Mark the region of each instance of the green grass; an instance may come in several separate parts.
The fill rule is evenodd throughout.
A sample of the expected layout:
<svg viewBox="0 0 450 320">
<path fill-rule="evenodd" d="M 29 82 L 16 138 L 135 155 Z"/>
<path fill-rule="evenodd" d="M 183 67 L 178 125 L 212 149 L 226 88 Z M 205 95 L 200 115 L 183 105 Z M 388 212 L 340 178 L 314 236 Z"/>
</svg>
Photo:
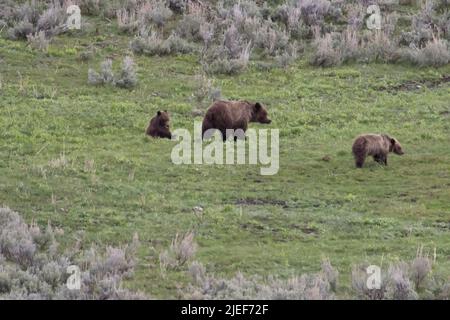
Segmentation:
<svg viewBox="0 0 450 320">
<path fill-rule="evenodd" d="M 169 271 L 164 278 L 159 271 L 158 253 L 168 246 L 174 234 L 194 229 L 199 247 L 197 257 L 211 272 L 225 276 L 241 271 L 247 274 L 275 274 L 283 277 L 318 270 L 322 257 L 328 257 L 341 273 L 340 295 L 345 296 L 350 284 L 351 264 L 367 261 L 373 263 L 413 258 L 420 244 L 430 253 L 436 248 L 437 258 L 436 270 L 450 277 L 450 149 L 449 86 L 394 92 L 379 89 L 413 80 L 434 79 L 450 72 L 450 66 L 438 69 L 418 69 L 402 65 L 353 65 L 327 69 L 309 67 L 306 58 L 287 70 L 275 69 L 263 72 L 253 68 L 237 77 L 219 76 L 214 79 L 226 98 L 260 101 L 267 105 L 272 122 L 269 126 L 251 124 L 251 128 L 280 128 L 280 170 L 276 176 L 260 176 L 258 166 L 211 166 L 201 165 L 177 166 L 171 163 L 170 154 L 175 142 L 145 137 L 144 131 L 149 119 L 158 110 L 168 109 L 172 116 L 172 128 L 193 128 L 193 119 L 195 75 L 202 71 L 195 56 L 163 57 L 134 57 L 139 70 L 139 86 L 131 91 L 108 86 L 96 87 L 87 85 L 88 67 L 98 68 L 104 57 L 114 58 L 114 68 L 118 68 L 124 55 L 129 53 L 127 36 L 117 36 L 111 31 L 97 38 L 87 35 L 62 36 L 53 41 L 47 54 L 32 51 L 24 43 L 0 39 L 0 72 L 2 85 L 0 92 L 0 203 L 22 213 L 27 221 L 35 220 L 43 225 L 49 222 L 65 230 L 64 242 L 71 243 L 77 230 L 85 230 L 87 243 L 116 244 L 130 241 L 134 232 L 138 232 L 142 243 L 136 275 L 126 285 L 159 298 L 177 298 L 177 289 L 189 283 L 184 270 Z M 388 168 L 382 167 L 369 160 L 363 170 L 355 170 L 351 152 L 353 137 L 363 132 L 380 132 L 392 134 L 401 142 L 406 153 L 403 157 L 390 155 Z M 77 55 L 95 42 L 95 58 L 87 63 L 78 61 Z M 192 212 L 194 206 L 205 207 L 201 221 Z M 66 166 L 51 163 L 62 156 Z M 243 199 L 250 203 L 256 199 L 260 205 L 241 204 Z M 326 154 L 332 158 L 327 162 L 321 160 Z"/>
</svg>

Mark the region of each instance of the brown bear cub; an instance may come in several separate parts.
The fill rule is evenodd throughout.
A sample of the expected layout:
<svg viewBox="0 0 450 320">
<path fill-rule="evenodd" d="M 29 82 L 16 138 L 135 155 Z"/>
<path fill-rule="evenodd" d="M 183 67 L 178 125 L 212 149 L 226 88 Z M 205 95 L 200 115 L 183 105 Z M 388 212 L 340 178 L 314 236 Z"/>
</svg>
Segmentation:
<svg viewBox="0 0 450 320">
<path fill-rule="evenodd" d="M 387 165 L 387 156 L 389 152 L 393 152 L 398 155 L 403 155 L 404 153 L 400 144 L 396 139 L 389 136 L 385 134 L 365 134 L 357 137 L 354 142 L 352 148 L 353 154 L 355 158 L 356 167 L 361 169 L 367 156 L 372 156 L 375 161 L 383 165 Z"/>
<path fill-rule="evenodd" d="M 167 111 L 168 110 L 164 111 L 158 111 L 155 117 L 152 118 L 146 130 L 146 134 L 151 136 L 154 137 L 158 137 L 171 139 L 172 135 L 169 128 L 170 117 Z"/>
<path fill-rule="evenodd" d="M 224 142 L 228 137 L 226 131 L 228 129 L 236 130 L 240 129 L 245 133 L 249 122 L 257 122 L 267 124 L 271 123 L 266 108 L 261 104 L 259 102 L 253 103 L 246 101 L 215 101 L 208 109 L 202 123 L 202 138 L 208 138 L 211 136 L 205 136 L 205 132 L 210 129 L 216 129 L 221 132 Z M 236 139 L 239 133 L 235 134 L 234 139 Z"/>
</svg>

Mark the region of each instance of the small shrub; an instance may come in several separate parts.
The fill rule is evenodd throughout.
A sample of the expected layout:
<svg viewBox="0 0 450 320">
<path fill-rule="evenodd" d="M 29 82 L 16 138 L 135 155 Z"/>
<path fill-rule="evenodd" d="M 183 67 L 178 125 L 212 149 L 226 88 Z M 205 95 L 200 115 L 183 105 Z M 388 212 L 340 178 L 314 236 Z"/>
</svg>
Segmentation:
<svg viewBox="0 0 450 320">
<path fill-rule="evenodd" d="M 213 84 L 213 80 L 209 78 L 204 73 L 195 77 L 196 88 L 193 94 L 195 101 L 195 106 L 193 109 L 193 115 L 195 116 L 204 114 L 205 109 L 207 108 L 212 101 L 215 101 L 221 98 L 221 92 L 220 88 L 214 87 Z"/>
<path fill-rule="evenodd" d="M 53 169 L 57 169 L 64 168 L 69 165 L 69 161 L 64 152 L 60 154 L 58 158 L 52 159 L 48 162 L 48 166 Z"/>
<path fill-rule="evenodd" d="M 32 25 L 29 21 L 25 20 L 20 22 L 16 25 L 8 30 L 7 32 L 9 39 L 13 40 L 26 39 L 28 35 L 32 34 L 34 31 L 33 23 Z"/>
<path fill-rule="evenodd" d="M 81 51 L 78 56 L 77 59 L 84 62 L 92 60 L 94 56 L 94 50 L 92 49 L 86 49 L 88 50 Z"/>
<path fill-rule="evenodd" d="M 400 58 L 400 54 L 397 42 L 387 32 L 383 31 L 377 31 L 375 32 L 370 32 L 368 38 L 362 40 L 361 50 L 362 60 L 366 62 L 371 62 L 375 61 L 382 62 L 386 63 L 395 62 Z"/>
<path fill-rule="evenodd" d="M 29 44 L 31 48 L 42 51 L 43 52 L 47 52 L 50 41 L 50 39 L 46 39 L 45 32 L 41 31 L 37 32 L 39 33 L 31 34 L 27 35 L 27 39 Z"/>
<path fill-rule="evenodd" d="M 266 24 L 258 29 L 256 33 L 255 40 L 255 46 L 263 49 L 266 55 L 273 56 L 278 52 L 287 48 L 289 41 L 289 35 L 286 33 L 277 29 L 271 24 Z"/>
<path fill-rule="evenodd" d="M 168 250 L 161 252 L 160 257 L 160 262 L 161 270 L 164 271 L 168 269 L 175 269 L 181 267 L 195 255 L 197 249 L 197 245 L 194 241 L 194 232 L 189 232 L 180 237 L 178 233 L 173 240 Z"/>
<path fill-rule="evenodd" d="M 195 13 L 193 14 L 185 14 L 178 24 L 176 28 L 178 34 L 183 38 L 192 41 L 197 41 L 202 40 L 201 29 L 203 24 L 207 24 L 203 16 Z"/>
<path fill-rule="evenodd" d="M 101 251 L 94 247 L 87 251 L 81 252 L 77 248 L 65 253 L 57 252 L 58 244 L 55 238 L 56 234 L 49 225 L 44 234 L 36 224 L 28 225 L 24 223 L 19 214 L 7 208 L 0 208 L 0 299 L 29 299 L 81 299 L 85 300 L 100 299 L 143 299 L 148 298 L 140 293 L 135 293 L 122 288 L 122 280 L 132 275 L 135 264 L 136 249 L 140 245 L 136 234 L 133 238 L 132 243 L 121 247 L 110 247 Z M 69 290 L 66 285 L 68 276 L 67 269 L 70 264 L 80 267 L 81 290 Z"/>
<path fill-rule="evenodd" d="M 45 31 L 47 34 L 56 35 L 63 32 L 66 19 L 66 13 L 63 7 L 57 2 L 53 2 L 40 16 L 37 25 L 37 31 Z"/>
<path fill-rule="evenodd" d="M 114 77 L 112 69 L 112 60 L 108 59 L 104 61 L 103 61 L 101 65 L 101 69 L 100 73 L 97 72 L 93 69 L 89 68 L 88 73 L 88 83 L 92 85 L 101 85 L 111 83 L 113 83 L 114 79 Z"/>
<path fill-rule="evenodd" d="M 410 269 L 411 278 L 415 285 L 416 289 L 420 288 L 424 282 L 424 281 L 431 271 L 432 267 L 432 264 L 430 259 L 422 254 L 422 248 L 420 247 L 418 251 L 418 253 L 415 259 L 411 262 Z"/>
<path fill-rule="evenodd" d="M 300 14 L 302 19 L 306 25 L 321 25 L 326 17 L 330 12 L 331 6 L 331 2 L 326 0 L 297 0 L 296 6 L 300 9 Z"/>
<path fill-rule="evenodd" d="M 250 55 L 252 48 L 249 42 L 245 47 L 241 47 L 239 51 L 233 51 L 233 54 L 231 54 L 230 47 L 226 47 L 223 45 L 212 47 L 203 59 L 202 64 L 204 71 L 209 74 L 225 74 L 232 75 L 240 73 L 244 71 L 247 67 L 249 63 Z M 233 55 L 237 56 L 235 59 Z"/>
<path fill-rule="evenodd" d="M 422 48 L 418 48 L 413 45 L 411 48 L 404 50 L 403 57 L 404 59 L 414 65 L 422 67 L 428 66 L 432 66 L 436 67 L 445 65 L 450 62 L 450 53 L 447 41 L 437 38 L 435 38 L 429 42 Z"/>
<path fill-rule="evenodd" d="M 37 248 L 30 233 L 28 227 L 21 219 L 18 213 L 11 211 L 7 208 L 0 208 L 0 254 L 6 258 L 6 259 L 23 267 L 31 266 L 32 265 Z"/>
<path fill-rule="evenodd" d="M 153 24 L 159 28 L 160 28 L 164 27 L 168 19 L 173 15 L 172 11 L 168 8 L 166 2 L 163 0 L 156 0 L 152 2 L 151 3 L 151 9 L 147 11 L 147 12 L 144 19 L 150 23 Z"/>
<path fill-rule="evenodd" d="M 132 58 L 128 56 L 124 58 L 121 69 L 121 72 L 119 76 L 115 81 L 115 85 L 119 87 L 126 88 L 132 88 L 136 86 L 137 82 L 137 77 L 134 62 Z"/>
<path fill-rule="evenodd" d="M 106 14 L 109 8 L 110 10 L 109 4 L 110 6 L 110 1 L 106 0 L 77 0 L 77 3 L 80 8 L 81 12 L 83 15 L 94 16 L 98 16 L 103 14 L 106 15 Z"/>
<path fill-rule="evenodd" d="M 216 278 L 214 275 L 208 274 L 201 263 L 195 262 L 190 267 L 189 272 L 193 279 L 194 285 L 190 286 L 185 294 L 185 298 L 192 299 L 220 299 L 245 300 L 249 299 L 256 300 L 323 300 L 335 299 L 330 289 L 330 285 L 320 274 L 314 275 L 303 275 L 284 280 L 274 277 L 270 277 L 266 280 L 256 276 L 246 277 L 239 272 L 233 277 L 229 279 Z"/>
<path fill-rule="evenodd" d="M 333 267 L 329 259 L 324 259 L 322 262 L 321 269 L 322 267 L 322 273 L 323 277 L 330 285 L 331 290 L 336 291 L 338 283 L 339 274 L 338 270 Z"/>
<path fill-rule="evenodd" d="M 149 35 L 141 35 L 135 38 L 130 44 L 132 51 L 137 54 L 143 54 L 152 56 L 155 55 L 161 55 L 159 56 L 167 55 L 183 53 L 184 54 L 194 51 L 194 47 L 189 43 L 174 33 L 165 40 L 164 41 L 157 32 L 153 32 Z"/>
<path fill-rule="evenodd" d="M 311 64 L 315 66 L 320 66 L 327 67 L 339 65 L 342 63 L 342 54 L 338 45 L 335 45 L 331 34 L 327 33 L 323 37 L 319 35 L 316 35 L 313 44 L 314 51 L 310 61 Z"/>
<path fill-rule="evenodd" d="M 361 30 L 364 26 L 365 22 L 365 18 L 367 6 L 362 5 L 364 4 L 356 3 L 357 4 L 352 3 L 348 5 L 347 12 L 347 24 L 351 29 L 356 30 Z"/>
<path fill-rule="evenodd" d="M 120 73 L 118 77 L 115 77 L 112 68 L 112 60 L 108 59 L 102 62 L 101 67 L 100 73 L 96 72 L 95 70 L 90 68 L 88 71 L 88 83 L 92 85 L 98 85 L 111 84 L 123 88 L 132 88 L 136 86 L 137 82 L 137 77 L 133 59 L 128 56 L 123 59 Z"/>
<path fill-rule="evenodd" d="M 408 267 L 406 263 L 400 263 L 390 267 L 388 273 L 389 271 L 389 285 L 388 289 L 387 298 L 395 300 L 414 300 L 418 299 L 417 293 L 413 290 L 411 282 L 408 276 Z"/>
<path fill-rule="evenodd" d="M 139 27 L 139 21 L 135 12 L 133 11 L 129 11 L 123 8 L 118 10 L 117 10 L 116 14 L 119 31 L 126 33 L 133 33 L 137 31 Z"/>
</svg>

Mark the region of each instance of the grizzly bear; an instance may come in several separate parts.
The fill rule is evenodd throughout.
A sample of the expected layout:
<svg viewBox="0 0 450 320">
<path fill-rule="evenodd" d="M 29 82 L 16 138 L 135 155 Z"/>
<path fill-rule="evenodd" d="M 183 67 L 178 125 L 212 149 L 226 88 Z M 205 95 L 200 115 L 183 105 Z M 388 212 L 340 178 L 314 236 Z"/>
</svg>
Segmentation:
<svg viewBox="0 0 450 320">
<path fill-rule="evenodd" d="M 245 101 L 219 101 L 214 102 L 208 109 L 204 117 L 202 125 L 202 138 L 210 138 L 203 136 L 208 129 L 216 129 L 220 131 L 224 141 L 228 138 L 226 131 L 228 129 L 236 130 L 240 129 L 245 133 L 249 122 L 257 122 L 267 124 L 271 123 L 266 109 L 260 102 L 252 103 Z M 235 140 L 238 137 L 234 136 Z"/>
<path fill-rule="evenodd" d="M 146 130 L 146 134 L 151 136 L 154 137 L 158 137 L 171 139 L 172 137 L 169 126 L 170 118 L 169 114 L 168 114 L 167 110 L 163 111 L 157 111 L 157 112 L 156 116 L 151 119 L 147 129 Z"/>
<path fill-rule="evenodd" d="M 383 165 L 387 165 L 387 156 L 389 152 L 393 152 L 398 155 L 403 155 L 404 153 L 400 144 L 397 139 L 391 137 L 385 134 L 365 134 L 357 137 L 354 142 L 352 148 L 353 154 L 355 158 L 355 162 L 357 169 L 362 167 L 367 156 L 372 156 L 375 161 Z"/>
</svg>

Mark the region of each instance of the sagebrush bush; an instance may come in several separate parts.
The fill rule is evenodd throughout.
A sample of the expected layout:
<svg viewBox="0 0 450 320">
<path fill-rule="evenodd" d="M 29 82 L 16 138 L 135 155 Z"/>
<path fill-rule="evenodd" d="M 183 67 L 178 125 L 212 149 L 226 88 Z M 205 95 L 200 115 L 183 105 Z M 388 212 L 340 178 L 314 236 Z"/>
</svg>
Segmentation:
<svg viewBox="0 0 450 320">
<path fill-rule="evenodd" d="M 178 23 L 176 28 L 177 32 L 181 37 L 186 39 L 190 41 L 198 41 L 202 40 L 201 29 L 203 24 L 207 24 L 206 20 L 202 15 L 195 13 L 191 14 L 187 14 L 183 15 L 183 17 Z"/>
<path fill-rule="evenodd" d="M 289 40 L 289 35 L 285 32 L 280 30 L 272 24 L 266 23 L 256 30 L 254 42 L 256 47 L 263 49 L 264 53 L 269 56 L 273 56 L 281 50 L 285 50 L 288 46 Z"/>
<path fill-rule="evenodd" d="M 132 33 L 136 32 L 139 28 L 140 26 L 140 22 L 137 15 L 134 11 L 129 11 L 123 8 L 122 8 L 116 11 L 117 24 L 119 29 L 119 31 L 126 33 Z"/>
<path fill-rule="evenodd" d="M 423 48 L 419 48 L 413 45 L 409 48 L 403 51 L 403 59 L 414 65 L 420 66 L 421 67 L 432 66 L 436 67 L 445 65 L 450 62 L 450 54 L 449 45 L 447 41 L 436 37 L 429 41 Z"/>
<path fill-rule="evenodd" d="M 170 19 L 173 14 L 173 12 L 169 9 L 168 5 L 165 0 L 154 0 L 154 1 L 146 3 L 149 9 L 146 12 L 144 19 L 145 20 L 159 28 L 164 27 L 168 19 Z"/>
<path fill-rule="evenodd" d="M 313 48 L 314 52 L 310 60 L 310 63 L 315 66 L 321 66 L 325 67 L 336 66 L 341 64 L 343 59 L 341 50 L 340 45 L 335 43 L 330 32 L 322 36 L 318 33 L 317 33 L 313 42 Z"/>
<path fill-rule="evenodd" d="M 195 99 L 195 105 L 192 112 L 194 116 L 203 115 L 210 103 L 221 98 L 221 92 L 220 88 L 214 86 L 214 83 L 212 79 L 208 78 L 206 74 L 196 75 L 195 80 L 196 86 L 193 95 Z"/>
<path fill-rule="evenodd" d="M 432 261 L 428 257 L 423 254 L 423 247 L 419 247 L 416 257 L 410 264 L 410 275 L 412 280 L 415 285 L 415 288 L 418 289 L 422 286 L 426 278 L 430 273 L 432 269 Z"/>
<path fill-rule="evenodd" d="M 0 208 L 0 252 L 3 257 L 9 261 L 23 267 L 30 266 L 33 262 L 37 248 L 29 229 L 28 225 L 23 222 L 21 218 L 17 213 L 12 211 L 7 208 Z"/>
<path fill-rule="evenodd" d="M 381 270 L 381 284 L 379 289 L 369 289 L 367 285 L 368 274 L 366 272 L 367 265 L 363 264 L 353 266 L 352 275 L 352 287 L 354 291 L 360 299 L 380 300 L 382 299 L 405 300 L 409 300 L 422 298 L 427 299 L 440 299 L 444 296 L 448 295 L 448 288 L 449 284 L 448 280 L 441 279 L 440 275 L 435 275 L 431 276 L 432 264 L 430 259 L 422 254 L 422 249 L 420 249 L 416 258 L 409 262 L 401 261 L 391 264 L 387 270 Z"/>
<path fill-rule="evenodd" d="M 89 68 L 88 73 L 88 83 L 92 85 L 102 85 L 104 84 L 113 83 L 114 79 L 114 77 L 112 69 L 112 60 L 110 59 L 105 59 L 101 64 L 101 69 L 99 73 L 97 72 L 93 69 Z"/>
<path fill-rule="evenodd" d="M 9 28 L 7 32 L 8 36 L 11 40 L 26 39 L 28 35 L 33 34 L 34 30 L 33 24 L 26 20 L 25 20 L 18 23 L 14 26 L 10 28 Z"/>
<path fill-rule="evenodd" d="M 104 60 L 101 64 L 101 68 L 100 73 L 89 67 L 88 74 L 88 83 L 92 85 L 102 85 L 109 84 L 114 85 L 118 87 L 125 88 L 132 88 L 136 86 L 137 82 L 137 76 L 133 59 L 129 56 L 126 56 L 122 63 L 120 75 L 116 76 L 114 75 L 112 67 L 112 60 L 108 59 Z"/>
<path fill-rule="evenodd" d="M 133 59 L 129 56 L 126 56 L 122 62 L 121 71 L 119 75 L 115 80 L 115 85 L 119 87 L 126 88 L 132 88 L 136 86 L 137 82 L 137 76 Z"/>
<path fill-rule="evenodd" d="M 56 35 L 63 32 L 66 21 L 66 17 L 67 17 L 65 8 L 55 1 L 41 14 L 38 20 L 37 25 L 37 31 L 45 31 L 47 34 Z"/>
<path fill-rule="evenodd" d="M 396 62 L 400 57 L 400 53 L 398 45 L 397 40 L 395 39 L 384 30 L 380 31 L 377 30 L 376 32 L 370 32 L 367 37 L 363 38 L 361 41 L 361 53 L 362 57 L 359 61 L 370 62 L 375 62 L 373 61 L 389 63 L 392 62 Z"/>
<path fill-rule="evenodd" d="M 45 35 L 45 32 L 41 31 L 37 32 L 39 33 L 32 34 L 28 34 L 27 37 L 28 44 L 29 44 L 31 48 L 42 51 L 43 52 L 47 52 L 50 41 Z"/>
<path fill-rule="evenodd" d="M 176 234 L 175 238 L 173 240 L 168 250 L 161 252 L 159 257 L 161 270 L 163 272 L 168 269 L 176 269 L 186 264 L 195 254 L 197 250 L 197 245 L 194 240 L 194 232 L 188 232 L 183 235 Z"/>
<path fill-rule="evenodd" d="M 229 50 L 233 47 L 228 47 L 223 44 L 218 46 L 211 47 L 208 51 L 203 58 L 202 63 L 203 69 L 206 73 L 211 74 L 226 74 L 231 75 L 238 74 L 242 72 L 247 69 L 249 62 L 251 51 L 252 50 L 251 43 L 247 43 L 245 47 L 240 47 L 234 51 Z"/>
<path fill-rule="evenodd" d="M 298 58 L 298 50 L 297 45 L 298 44 L 294 43 L 293 44 L 289 44 L 286 50 L 284 50 L 281 54 L 277 54 L 275 57 L 276 65 L 281 68 L 285 68 L 293 64 Z"/>
<path fill-rule="evenodd" d="M 328 282 L 332 291 L 336 291 L 338 285 L 339 273 L 337 269 L 332 266 L 330 260 L 328 259 L 323 259 L 321 266 L 323 278 Z"/>
<path fill-rule="evenodd" d="M 389 268 L 389 282 L 386 296 L 388 299 L 399 300 L 414 300 L 418 299 L 418 294 L 414 291 L 412 283 L 409 278 L 408 273 L 408 265 L 405 263 L 399 263 L 394 265 Z"/>
<path fill-rule="evenodd" d="M 305 274 L 285 280 L 270 276 L 266 279 L 257 276 L 245 277 L 242 273 L 238 272 L 235 276 L 229 279 L 218 278 L 211 274 L 207 274 L 204 266 L 198 262 L 193 262 L 190 267 L 189 271 L 193 280 L 193 284 L 188 287 L 187 291 L 183 296 L 188 299 L 228 299 L 245 300 L 249 299 L 264 300 L 327 300 L 334 299 L 334 295 L 331 290 L 331 286 L 324 273 L 309 275 Z"/>
<path fill-rule="evenodd" d="M 136 54 L 141 54 L 153 56 L 154 55 L 158 55 L 160 56 L 167 55 L 184 54 L 192 52 L 196 49 L 194 46 L 182 38 L 175 33 L 172 33 L 166 40 L 162 39 L 160 35 L 154 31 L 149 34 L 144 33 L 136 37 L 131 41 L 130 46 L 131 50 Z"/>
<path fill-rule="evenodd" d="M 29 34 L 43 32 L 48 37 L 54 36 L 66 31 L 65 25 L 66 21 L 66 10 L 68 3 L 64 2 L 63 5 L 58 1 L 48 2 L 44 10 L 40 9 L 44 6 L 40 6 L 37 1 L 33 1 L 20 4 L 13 5 L 7 10 L 3 11 L 3 8 L 0 8 L 0 20 L 8 27 L 7 34 L 9 38 L 13 40 L 26 39 Z"/>
<path fill-rule="evenodd" d="M 91 16 L 98 16 L 103 15 L 109 18 L 113 17 L 112 16 L 112 12 L 114 11 L 111 7 L 112 4 L 110 0 L 76 0 L 75 3 L 76 4 L 80 7 L 81 13 L 81 14 Z"/>
<path fill-rule="evenodd" d="M 134 293 L 122 288 L 121 284 L 123 279 L 132 275 L 135 262 L 136 251 L 139 244 L 136 234 L 131 244 L 120 247 L 107 247 L 106 251 L 102 252 L 95 247 L 83 252 L 75 248 L 71 248 L 75 251 L 59 252 L 56 238 L 57 232 L 49 225 L 44 233 L 36 224 L 27 225 L 22 219 L 19 214 L 7 208 L 0 208 L 0 299 L 99 299 L 146 299 L 142 293 Z M 65 283 L 70 275 L 67 270 L 71 264 L 80 267 L 81 285 L 80 290 L 70 290 Z"/>
</svg>

